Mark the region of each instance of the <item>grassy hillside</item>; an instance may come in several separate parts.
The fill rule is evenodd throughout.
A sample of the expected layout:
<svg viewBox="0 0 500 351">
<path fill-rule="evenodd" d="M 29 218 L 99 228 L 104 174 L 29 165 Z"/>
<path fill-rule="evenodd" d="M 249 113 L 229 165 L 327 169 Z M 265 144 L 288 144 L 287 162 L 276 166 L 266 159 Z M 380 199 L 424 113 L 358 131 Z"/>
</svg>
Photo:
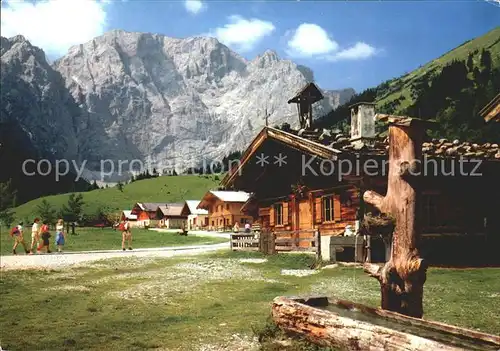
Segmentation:
<svg viewBox="0 0 500 351">
<path fill-rule="evenodd" d="M 462 61 L 467 61 L 469 53 L 473 53 L 474 65 L 479 65 L 481 50 L 485 49 L 491 52 L 492 67 L 496 68 L 500 67 L 500 26 L 480 37 L 468 41 L 438 58 L 411 72 L 401 77 L 389 81 L 376 88 L 379 90 L 376 97 L 377 107 L 381 109 L 399 99 L 400 103 L 396 105 L 394 113 L 400 113 L 414 102 L 414 98 L 411 93 L 412 84 L 422 79 L 429 79 L 440 73 L 443 67 L 451 63 L 455 60 Z"/>
<path fill-rule="evenodd" d="M 204 195 L 206 191 L 216 188 L 219 183 L 218 177 L 215 175 L 202 176 L 194 175 L 184 175 L 182 176 L 166 176 L 138 181 L 128 184 L 123 187 L 123 192 L 116 187 L 105 189 L 101 189 L 82 193 L 85 204 L 84 208 L 85 214 L 94 214 L 100 209 L 104 209 L 110 211 L 129 209 L 137 202 L 181 202 L 185 200 L 196 199 L 200 199 Z M 38 216 L 37 210 L 37 206 L 45 199 L 57 210 L 68 201 L 69 194 L 62 194 L 60 195 L 42 197 L 24 204 L 15 209 L 15 216 L 17 220 L 31 221 L 34 216 Z"/>
<path fill-rule="evenodd" d="M 425 119 L 433 119 L 438 122 L 436 130 L 429 134 L 433 137 L 443 137 L 451 139 L 461 139 L 476 142 L 496 141 L 500 139 L 500 125 L 493 123 L 486 124 L 478 112 L 500 91 L 500 26 L 484 35 L 469 41 L 411 72 L 400 77 L 385 82 L 376 87 L 367 89 L 356 95 L 347 103 L 340 106 L 335 110 L 315 121 L 318 128 L 337 128 L 349 133 L 350 105 L 360 102 L 375 102 L 377 112 L 418 117 Z"/>
</svg>

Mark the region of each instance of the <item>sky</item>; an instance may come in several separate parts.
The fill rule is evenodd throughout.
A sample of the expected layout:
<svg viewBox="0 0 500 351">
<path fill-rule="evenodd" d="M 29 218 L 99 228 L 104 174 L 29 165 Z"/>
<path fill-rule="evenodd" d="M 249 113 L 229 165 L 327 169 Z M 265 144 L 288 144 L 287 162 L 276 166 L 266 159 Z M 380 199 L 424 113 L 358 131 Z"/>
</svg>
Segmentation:
<svg viewBox="0 0 500 351">
<path fill-rule="evenodd" d="M 407 1 L 310 1 L 306 0 L 292 1 L 242 1 L 187 0 L 169 1 L 121 0 L 74 0 L 22 1 L 3 0 L 1 15 L 1 34 L 7 38 L 21 33 L 33 44 L 43 48 L 50 60 L 62 57 L 72 45 L 83 43 L 112 29 L 163 34 L 170 37 L 213 36 L 247 59 L 251 59 L 269 49 L 276 51 L 281 59 L 288 59 L 312 69 L 317 83 L 324 89 L 354 88 L 358 92 L 409 72 L 472 38 L 482 35 L 500 25 L 500 1 L 467 0 Z"/>
</svg>

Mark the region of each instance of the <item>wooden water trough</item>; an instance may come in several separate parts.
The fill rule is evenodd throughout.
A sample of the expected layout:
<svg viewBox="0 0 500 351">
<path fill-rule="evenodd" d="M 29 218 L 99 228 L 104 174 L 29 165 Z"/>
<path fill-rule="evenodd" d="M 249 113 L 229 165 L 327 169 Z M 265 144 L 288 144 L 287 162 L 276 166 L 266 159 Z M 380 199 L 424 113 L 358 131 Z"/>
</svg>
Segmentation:
<svg viewBox="0 0 500 351">
<path fill-rule="evenodd" d="M 288 333 L 300 336 L 318 345 L 348 350 L 428 351 L 433 350 L 448 351 L 469 350 L 496 351 L 500 350 L 500 337 L 433 321 L 404 316 L 404 315 L 343 300 L 325 297 L 278 297 L 273 300 L 272 311 L 273 319 L 280 329 Z"/>
</svg>

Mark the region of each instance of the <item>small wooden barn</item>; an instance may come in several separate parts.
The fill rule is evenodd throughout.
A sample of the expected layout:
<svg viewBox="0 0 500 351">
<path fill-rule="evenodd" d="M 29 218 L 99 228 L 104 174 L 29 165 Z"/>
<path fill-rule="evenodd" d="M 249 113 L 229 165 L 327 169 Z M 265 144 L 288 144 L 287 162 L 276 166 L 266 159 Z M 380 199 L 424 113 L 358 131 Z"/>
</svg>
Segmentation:
<svg viewBox="0 0 500 351">
<path fill-rule="evenodd" d="M 159 206 L 165 205 L 165 203 L 136 203 L 132 209 L 131 214 L 137 216 L 137 223 L 136 221 L 138 227 L 152 227 L 156 226 L 158 222 L 157 215 L 157 210 Z"/>
<path fill-rule="evenodd" d="M 183 212 L 188 213 L 187 220 L 187 230 L 198 230 L 208 228 L 209 224 L 209 214 L 207 210 L 203 209 L 197 208 L 200 202 L 199 200 L 186 200 L 184 206 Z"/>
<path fill-rule="evenodd" d="M 187 220 L 189 211 L 185 209 L 184 203 L 168 203 L 163 205 L 158 206 L 156 213 L 156 218 L 159 220 L 158 225 L 160 228 L 173 229 L 178 229 L 185 228 L 187 224 Z"/>
<path fill-rule="evenodd" d="M 236 222 L 243 226 L 247 223 L 252 223 L 253 219 L 251 215 L 246 214 L 241 211 L 242 206 L 249 198 L 251 194 L 241 191 L 208 191 L 201 200 L 197 207 L 199 209 L 204 209 L 208 211 L 208 225 L 210 230 L 230 230 Z"/>
<path fill-rule="evenodd" d="M 390 143 L 388 139 L 375 134 L 375 105 L 370 103 L 361 103 L 351 106 L 351 135 L 309 128 L 287 131 L 266 127 L 256 136 L 242 156 L 239 164 L 230 171 L 222 181 L 222 186 L 229 190 L 245 191 L 253 195 L 242 209 L 264 227 L 274 231 L 319 229 L 322 236 L 337 236 L 359 231 L 360 221 L 367 212 L 377 213 L 375 209 L 363 202 L 362 194 L 367 190 L 374 190 L 383 195 L 387 188 L 387 153 Z M 464 244 L 466 250 L 473 250 L 474 242 L 483 245 L 491 238 L 500 234 L 500 220 L 495 207 L 484 201 L 485 194 L 494 199 L 500 197 L 500 149 L 497 143 L 477 144 L 455 140 L 429 139 L 423 142 L 422 150 L 424 161 L 419 187 L 422 199 L 419 217 L 425 238 L 455 237 L 461 239 L 474 237 L 471 244 Z M 423 254 L 429 256 L 442 256 L 441 245 L 447 246 L 446 241 L 435 240 L 423 250 Z M 373 251 L 380 252 L 379 260 L 384 261 L 383 243 L 381 248 Z"/>
<path fill-rule="evenodd" d="M 128 220 L 132 228 L 133 227 L 137 226 L 137 216 L 133 214 L 132 215 L 132 210 L 123 210 L 120 217 L 120 222 L 122 222 L 126 220 Z"/>
</svg>

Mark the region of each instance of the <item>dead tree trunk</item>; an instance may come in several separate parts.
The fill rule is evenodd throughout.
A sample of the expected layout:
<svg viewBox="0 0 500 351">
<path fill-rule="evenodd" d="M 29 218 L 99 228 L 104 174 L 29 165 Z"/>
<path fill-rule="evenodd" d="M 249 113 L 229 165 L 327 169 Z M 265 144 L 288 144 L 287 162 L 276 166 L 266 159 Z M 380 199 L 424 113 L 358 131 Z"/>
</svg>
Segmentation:
<svg viewBox="0 0 500 351">
<path fill-rule="evenodd" d="M 371 264 L 365 264 L 365 271 L 379 280 L 381 287 L 381 308 L 414 317 L 422 318 L 423 312 L 423 287 L 426 279 L 427 263 L 419 257 L 418 246 L 419 234 L 418 217 L 419 202 L 418 179 L 422 157 L 422 144 L 426 122 L 412 118 L 383 115 L 377 115 L 377 119 L 389 122 L 389 169 L 387 193 L 385 197 L 373 191 L 366 191 L 363 196 L 364 200 L 386 214 L 390 214 L 395 220 L 395 228 L 392 239 L 391 257 L 383 267 Z"/>
</svg>

